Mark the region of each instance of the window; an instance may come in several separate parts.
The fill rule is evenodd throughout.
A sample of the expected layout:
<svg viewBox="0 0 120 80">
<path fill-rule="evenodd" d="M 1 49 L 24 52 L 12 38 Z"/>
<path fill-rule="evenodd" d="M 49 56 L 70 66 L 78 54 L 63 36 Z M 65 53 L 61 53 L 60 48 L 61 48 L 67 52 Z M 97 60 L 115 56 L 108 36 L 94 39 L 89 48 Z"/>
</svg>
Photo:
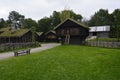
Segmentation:
<svg viewBox="0 0 120 80">
<path fill-rule="evenodd" d="M 79 35 L 80 33 L 79 29 L 77 28 L 71 28 L 70 30 L 70 34 L 73 35 Z"/>
<path fill-rule="evenodd" d="M 93 32 L 93 36 L 97 36 L 97 32 Z"/>
</svg>

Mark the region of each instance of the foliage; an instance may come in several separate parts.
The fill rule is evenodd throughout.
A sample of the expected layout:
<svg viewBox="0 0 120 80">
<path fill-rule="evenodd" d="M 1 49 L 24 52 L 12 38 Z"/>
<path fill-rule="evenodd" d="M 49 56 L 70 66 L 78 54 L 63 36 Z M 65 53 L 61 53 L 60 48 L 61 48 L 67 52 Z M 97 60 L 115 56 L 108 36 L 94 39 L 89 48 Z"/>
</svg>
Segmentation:
<svg viewBox="0 0 120 80">
<path fill-rule="evenodd" d="M 60 16 L 60 12 L 54 11 L 53 12 L 53 13 L 50 17 L 51 21 L 52 21 L 51 25 L 53 26 L 51 27 L 54 27 L 61 23 Z"/>
<path fill-rule="evenodd" d="M 51 23 L 51 19 L 47 17 L 45 17 L 41 19 L 38 21 L 38 24 L 37 31 L 43 32 L 47 32 L 48 31 L 52 28 Z"/>
<path fill-rule="evenodd" d="M 64 10 L 60 12 L 54 11 L 53 14 L 49 17 L 45 17 L 41 19 L 38 21 L 38 25 L 37 30 L 42 32 L 46 32 L 50 30 L 54 29 L 54 27 L 55 27 L 66 19 L 69 18 L 71 18 L 75 20 L 80 21 L 82 20 L 82 16 L 79 14 L 77 14 L 71 10 Z"/>
<path fill-rule="evenodd" d="M 81 21 L 82 20 L 82 16 L 79 14 L 77 14 L 71 10 L 65 10 L 61 11 L 60 17 L 61 21 L 61 22 L 67 19 L 67 18 L 71 18 L 77 21 Z"/>
<path fill-rule="evenodd" d="M 22 27 L 30 29 L 34 26 L 35 27 L 35 31 L 44 32 L 46 32 L 53 29 L 64 20 L 67 18 L 71 18 L 75 20 L 80 21 L 82 20 L 82 16 L 79 14 L 77 14 L 71 10 L 62 10 L 64 11 L 56 12 L 58 11 L 53 11 L 53 14 L 49 17 L 45 17 L 37 21 L 39 22 L 37 22 L 34 20 L 30 18 L 26 19 L 25 20 L 25 16 L 20 14 L 19 13 L 15 11 L 11 11 L 9 14 L 8 18 L 9 20 L 8 21 L 10 24 L 14 21 L 19 22 L 17 23 L 18 25 L 21 20 L 22 24 Z"/>
<path fill-rule="evenodd" d="M 0 61 L 0 74 L 1 72 L 0 79 L 3 80 L 119 80 L 120 78 L 120 67 L 119 69 L 120 63 L 119 65 L 120 59 L 120 50 L 118 49 L 114 49 L 98 48 L 94 47 L 76 46 L 62 46 L 47 50 L 46 51 L 38 52 L 37 54 L 33 54 L 29 55 L 16 57 Z"/>
<path fill-rule="evenodd" d="M 38 23 L 34 20 L 30 18 L 26 19 L 24 21 L 24 28 L 28 28 L 29 29 L 33 27 L 34 26 L 36 30 L 37 24 Z"/>
<path fill-rule="evenodd" d="M 83 16 L 82 22 L 83 24 L 89 26 L 89 20 L 84 17 Z"/>
<path fill-rule="evenodd" d="M 8 44 L 4 44 L 0 45 L 0 53 L 3 52 L 15 51 L 18 50 L 31 48 L 40 47 L 42 45 L 38 42 L 33 42 L 31 43 L 21 43 L 23 44 L 19 43 L 15 44 L 16 43 L 11 44 L 13 43 Z"/>
<path fill-rule="evenodd" d="M 18 28 L 22 28 L 23 26 L 23 22 L 25 17 L 23 16 L 25 15 L 22 15 L 15 11 L 11 11 L 9 14 L 8 19 L 10 20 L 8 20 L 11 26 L 11 27 Z M 14 26 L 13 27 L 13 25 L 14 25 Z"/>
<path fill-rule="evenodd" d="M 88 23 L 89 26 L 97 26 L 110 25 L 111 29 L 110 30 L 110 37 L 114 38 L 118 38 L 119 41 L 120 35 L 120 9 L 116 9 L 112 12 L 114 13 L 109 14 L 108 11 L 109 10 L 101 9 L 97 12 L 95 12 L 95 13 L 91 18 L 91 19 L 87 21 L 88 20 L 84 21 L 84 23 Z"/>
<path fill-rule="evenodd" d="M 25 18 L 24 15 L 22 15 L 15 11 L 11 11 L 9 14 L 8 18 L 10 23 L 15 20 L 16 21 L 20 21 L 20 20 Z"/>
<path fill-rule="evenodd" d="M 2 34 L 1 32 L 0 37 L 4 37 L 2 36 L 7 37 L 16 37 L 20 36 L 24 34 L 28 31 L 28 29 L 24 29 L 16 30 L 13 34 L 11 31 L 9 27 L 5 28 L 2 28 L 0 31 L 2 31 Z"/>
<path fill-rule="evenodd" d="M 5 21 L 2 17 L 0 20 L 0 29 L 3 28 L 7 27 L 8 25 L 7 21 Z"/>
<path fill-rule="evenodd" d="M 113 13 L 112 14 L 112 15 L 114 19 L 114 22 L 117 26 L 119 24 L 120 26 L 120 9 L 115 9 Z"/>
<path fill-rule="evenodd" d="M 110 21 L 109 23 L 109 15 L 108 10 L 101 9 L 97 12 L 95 12 L 95 13 L 91 18 L 89 21 L 89 26 L 98 26 L 105 25 L 109 25 Z"/>
<path fill-rule="evenodd" d="M 9 24 L 8 26 L 8 22 L 10 23 L 15 20 L 18 22 L 20 22 L 21 21 L 23 25 L 21 25 L 25 27 L 23 28 L 27 28 L 31 29 L 34 25 L 35 29 L 35 31 L 46 32 L 50 30 L 54 29 L 54 27 L 55 27 L 67 18 L 71 18 L 77 21 L 80 21 L 81 22 L 83 17 L 79 14 L 77 14 L 72 10 L 66 9 L 62 11 L 57 12 L 59 11 L 53 11 L 53 14 L 49 17 L 44 17 L 37 22 L 34 20 L 30 18 L 26 19 L 25 20 L 25 16 L 20 14 L 21 13 L 15 12 L 17 11 L 12 11 L 9 13 L 8 20 L 5 21 L 5 20 L 1 18 L 0 24 L 0 28 L 2 28 L 10 26 Z M 95 13 L 90 19 L 90 20 L 85 19 L 84 17 L 83 22 L 83 23 L 87 24 L 89 26 L 97 26 L 110 25 L 111 29 L 110 33 L 110 37 L 116 38 L 117 37 L 119 41 L 120 35 L 120 9 L 116 9 L 110 14 L 107 9 L 99 9 L 99 11 L 95 12 Z"/>
<path fill-rule="evenodd" d="M 35 42 L 35 27 L 33 27 L 35 26 L 31 27 L 32 35 L 32 41 Z"/>
<path fill-rule="evenodd" d="M 114 25 L 113 23 L 114 27 L 113 29 L 115 29 L 116 33 L 116 35 L 115 35 L 118 39 L 119 41 L 120 39 L 120 9 L 116 9 L 116 11 L 115 9 L 113 13 L 112 13 L 114 21 Z"/>
<path fill-rule="evenodd" d="M 62 22 L 68 18 L 70 18 L 70 11 L 68 10 L 64 10 L 62 11 L 61 12 L 60 16 L 61 22 Z"/>
</svg>

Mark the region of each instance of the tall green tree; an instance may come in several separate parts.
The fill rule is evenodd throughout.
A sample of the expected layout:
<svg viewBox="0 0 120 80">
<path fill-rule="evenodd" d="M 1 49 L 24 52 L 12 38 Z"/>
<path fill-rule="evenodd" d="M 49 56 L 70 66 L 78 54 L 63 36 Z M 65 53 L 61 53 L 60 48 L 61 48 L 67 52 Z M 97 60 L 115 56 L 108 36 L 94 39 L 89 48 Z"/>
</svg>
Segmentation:
<svg viewBox="0 0 120 80">
<path fill-rule="evenodd" d="M 113 30 L 117 33 L 116 34 L 115 36 L 119 39 L 117 40 L 120 41 L 120 9 L 115 9 L 113 13 L 112 12 L 113 19 L 114 21 L 113 26 L 115 30 Z"/>
<path fill-rule="evenodd" d="M 35 26 L 33 26 L 31 27 L 32 35 L 32 42 L 35 42 L 35 34 L 36 30 Z"/>
<path fill-rule="evenodd" d="M 33 27 L 34 25 L 36 31 L 37 26 L 37 22 L 34 20 L 30 18 L 27 19 L 25 19 L 24 22 L 24 28 L 28 28 L 29 29 Z"/>
<path fill-rule="evenodd" d="M 9 20 L 9 22 L 11 22 L 15 20 L 16 21 L 24 20 L 25 16 L 24 18 L 24 15 L 22 15 L 15 11 L 11 11 L 9 14 L 8 18 Z"/>
<path fill-rule="evenodd" d="M 52 29 L 52 27 L 51 22 L 52 22 L 50 18 L 46 17 L 43 18 L 39 20 L 38 19 L 38 24 L 37 31 L 44 32 L 46 32 Z"/>
<path fill-rule="evenodd" d="M 0 20 L 0 28 L 3 28 L 8 27 L 8 22 L 6 21 L 2 18 Z"/>
<path fill-rule="evenodd" d="M 71 10 L 64 10 L 60 12 L 54 11 L 53 14 L 49 17 L 45 17 L 41 19 L 38 21 L 38 25 L 36 30 L 39 31 L 46 32 L 50 30 L 54 29 L 54 27 L 55 27 L 63 21 L 68 18 L 71 18 L 77 21 L 81 21 L 82 20 L 82 16 L 79 14 L 77 14 Z"/>
<path fill-rule="evenodd" d="M 70 18 L 70 10 L 65 10 L 61 11 L 60 17 L 61 21 L 61 22 L 67 19 L 68 18 Z"/>
<path fill-rule="evenodd" d="M 54 11 L 52 15 L 51 14 L 50 18 L 52 22 L 51 21 L 51 26 L 54 28 L 55 27 L 59 24 L 61 23 L 60 16 L 60 12 Z"/>
<path fill-rule="evenodd" d="M 9 14 L 8 19 L 9 23 L 11 26 L 12 27 L 17 28 L 15 29 L 19 28 L 22 28 L 23 27 L 24 17 L 25 19 L 24 15 L 22 15 L 15 11 L 11 11 Z M 14 26 L 13 27 L 13 25 L 14 25 Z"/>
<path fill-rule="evenodd" d="M 82 21 L 82 23 L 88 26 L 89 24 L 89 20 L 85 18 L 83 18 Z"/>
<path fill-rule="evenodd" d="M 77 14 L 71 10 L 70 11 L 70 18 L 71 18 L 77 21 L 81 22 L 83 18 L 81 14 Z"/>
<path fill-rule="evenodd" d="M 61 21 L 63 21 L 67 19 L 67 18 L 71 18 L 77 21 L 81 21 L 83 17 L 79 14 L 77 14 L 71 10 L 64 10 L 60 12 L 60 17 Z"/>
<path fill-rule="evenodd" d="M 110 37 L 112 38 L 116 38 L 116 33 L 115 20 L 113 14 L 110 14 L 110 19 L 109 17 L 110 23 Z"/>
<path fill-rule="evenodd" d="M 89 26 L 96 26 L 107 25 L 111 24 L 110 23 L 109 17 L 110 18 L 108 11 L 109 10 L 101 9 L 97 12 L 95 12 L 95 13 L 91 18 L 89 21 Z"/>
</svg>

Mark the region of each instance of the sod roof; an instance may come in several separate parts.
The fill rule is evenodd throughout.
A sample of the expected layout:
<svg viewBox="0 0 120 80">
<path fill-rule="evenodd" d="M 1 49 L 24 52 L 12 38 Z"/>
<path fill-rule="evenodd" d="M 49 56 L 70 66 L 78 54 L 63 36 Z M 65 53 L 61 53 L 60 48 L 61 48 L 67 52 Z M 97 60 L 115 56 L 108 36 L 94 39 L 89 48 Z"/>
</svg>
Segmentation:
<svg viewBox="0 0 120 80">
<path fill-rule="evenodd" d="M 4 28 L 0 29 L 1 34 L 0 32 L 0 37 L 19 37 L 23 35 L 29 31 L 31 30 L 27 29 L 20 29 L 13 32 L 9 29 L 11 28 Z"/>
<path fill-rule="evenodd" d="M 83 27 L 87 29 L 89 29 L 88 26 L 85 25 L 72 19 L 70 18 L 67 19 L 56 26 L 54 29 L 55 30 L 58 28 L 64 23 L 69 20 Z"/>
<path fill-rule="evenodd" d="M 46 35 L 50 33 L 56 34 L 56 32 L 52 30 L 51 30 L 46 33 L 44 34 Z"/>
<path fill-rule="evenodd" d="M 36 32 L 37 35 L 40 36 L 44 33 L 42 32 Z"/>
</svg>

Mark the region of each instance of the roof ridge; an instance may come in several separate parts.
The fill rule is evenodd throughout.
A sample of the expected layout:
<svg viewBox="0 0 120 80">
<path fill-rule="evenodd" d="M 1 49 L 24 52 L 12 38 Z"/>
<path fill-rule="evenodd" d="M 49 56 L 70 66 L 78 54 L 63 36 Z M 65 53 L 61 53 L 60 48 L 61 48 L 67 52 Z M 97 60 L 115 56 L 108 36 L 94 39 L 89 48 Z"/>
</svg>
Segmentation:
<svg viewBox="0 0 120 80">
<path fill-rule="evenodd" d="M 55 27 L 54 30 L 56 29 L 61 25 L 68 20 L 69 20 L 85 28 L 89 29 L 87 26 L 82 24 L 83 23 L 78 22 L 71 18 L 68 18 L 66 19 Z"/>
<path fill-rule="evenodd" d="M 0 33 L 0 37 L 17 37 L 15 36 L 19 37 L 23 35 L 29 31 L 31 30 L 29 29 L 22 29 L 16 30 L 16 33 L 12 34 L 11 35 L 11 30 L 10 32 L 9 27 L 2 30 L 4 31 L 1 35 Z"/>
</svg>

